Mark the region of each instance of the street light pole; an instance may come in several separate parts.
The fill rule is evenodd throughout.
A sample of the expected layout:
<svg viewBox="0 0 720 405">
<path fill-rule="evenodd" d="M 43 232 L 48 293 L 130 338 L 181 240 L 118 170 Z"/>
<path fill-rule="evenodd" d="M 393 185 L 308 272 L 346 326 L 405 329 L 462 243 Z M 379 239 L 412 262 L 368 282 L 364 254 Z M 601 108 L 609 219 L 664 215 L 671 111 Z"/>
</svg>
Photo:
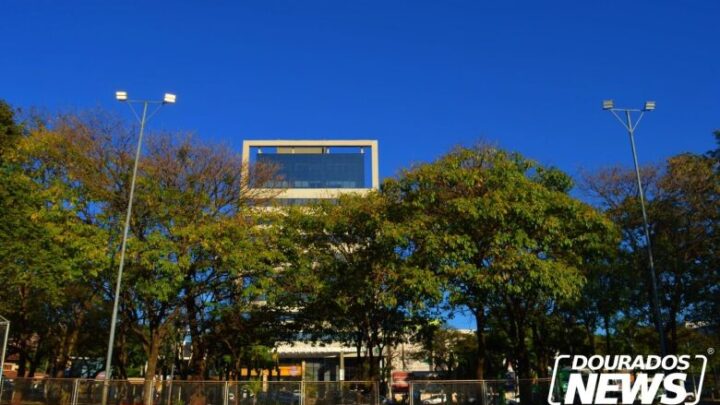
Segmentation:
<svg viewBox="0 0 720 405">
<path fill-rule="evenodd" d="M 150 118 L 155 115 L 163 105 L 175 103 L 176 96 L 172 94 L 166 93 L 162 101 L 142 100 L 128 100 L 126 91 L 118 91 L 116 94 L 116 99 L 122 102 L 126 102 L 139 122 L 140 128 L 133 169 L 131 180 L 128 204 L 127 208 L 120 253 L 120 262 L 115 286 L 113 308 L 110 327 L 110 333 L 108 343 L 105 366 L 105 374 L 102 401 L 103 405 L 107 404 L 109 383 L 111 378 L 112 366 L 112 360 L 119 302 L 120 292 L 125 259 L 126 247 L 130 224 L 134 196 L 134 192 L 138 167 L 145 127 Z M 133 106 L 133 103 L 142 104 L 142 113 L 139 118 Z M 150 104 L 156 104 L 159 106 L 148 117 L 148 108 Z"/>
<path fill-rule="evenodd" d="M 637 154 L 634 136 L 635 129 L 643 117 L 645 112 L 655 110 L 655 101 L 646 101 L 644 109 L 627 109 L 615 108 L 612 100 L 603 100 L 603 109 L 611 111 L 612 113 L 625 128 L 628 132 L 632 152 L 641 209 L 649 263 L 649 268 L 651 283 L 651 297 L 653 309 L 654 322 L 659 336 L 661 355 L 666 356 L 667 350 L 659 302 L 657 282 L 648 221 L 645 204 L 645 200 Z M 637 120 L 633 124 L 632 115 L 633 112 L 639 112 L 640 114 Z M 625 120 L 623 120 L 617 112 L 624 112 Z"/>
</svg>

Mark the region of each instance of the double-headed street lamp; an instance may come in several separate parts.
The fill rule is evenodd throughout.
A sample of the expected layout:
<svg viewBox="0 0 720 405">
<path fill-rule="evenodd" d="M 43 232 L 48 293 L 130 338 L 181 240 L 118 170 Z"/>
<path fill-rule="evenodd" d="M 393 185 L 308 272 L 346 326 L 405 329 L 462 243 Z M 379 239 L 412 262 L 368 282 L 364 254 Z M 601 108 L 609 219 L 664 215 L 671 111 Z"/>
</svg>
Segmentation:
<svg viewBox="0 0 720 405">
<path fill-rule="evenodd" d="M 656 105 L 655 101 L 647 101 L 642 109 L 615 108 L 613 100 L 603 100 L 603 109 L 611 112 L 618 120 L 628 132 L 631 145 L 641 208 L 649 262 L 649 268 L 651 283 L 651 297 L 653 309 L 654 321 L 659 337 L 661 353 L 664 357 L 667 351 L 659 303 L 657 283 L 649 228 L 645 204 L 645 200 L 638 161 L 634 137 L 634 131 L 646 112 L 655 110 Z M 633 123 L 633 113 L 639 113 L 637 120 Z"/>
<path fill-rule="evenodd" d="M 176 95 L 168 93 L 165 94 L 162 100 L 137 100 L 129 99 L 126 91 L 117 91 L 115 95 L 118 101 L 127 103 L 140 125 L 140 129 L 132 174 L 129 196 L 122 241 L 121 245 L 119 269 L 116 282 L 112 315 L 105 367 L 105 389 L 103 395 L 103 405 L 107 400 L 107 389 L 108 383 L 111 377 L 111 367 L 119 301 L 126 247 L 129 230 L 135 185 L 137 172 L 145 126 L 148 121 L 166 104 L 174 104 L 176 101 Z M 139 116 L 132 104 L 142 104 L 142 114 Z M 157 106 L 148 116 L 148 109 L 151 104 Z"/>
</svg>

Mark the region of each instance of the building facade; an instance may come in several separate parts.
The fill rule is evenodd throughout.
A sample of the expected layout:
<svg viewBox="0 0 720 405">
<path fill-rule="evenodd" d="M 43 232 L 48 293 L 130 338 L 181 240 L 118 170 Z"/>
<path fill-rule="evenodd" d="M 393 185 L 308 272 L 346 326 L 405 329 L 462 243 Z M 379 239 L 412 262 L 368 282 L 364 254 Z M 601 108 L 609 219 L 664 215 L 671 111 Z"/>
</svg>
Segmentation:
<svg viewBox="0 0 720 405">
<path fill-rule="evenodd" d="M 344 193 L 364 193 L 379 187 L 378 141 L 374 140 L 247 140 L 243 142 L 243 158 L 245 170 L 257 163 L 274 166 L 278 178 L 260 186 L 256 191 L 261 193 L 264 189 L 279 202 L 285 204 L 304 204 L 321 199 L 333 199 Z"/>
<path fill-rule="evenodd" d="M 250 170 L 256 164 L 272 166 L 275 175 L 273 179 L 262 184 L 255 185 L 253 192 L 257 195 L 270 194 L 278 205 L 306 205 L 320 200 L 333 199 L 345 193 L 365 193 L 379 188 L 379 179 L 378 144 L 377 140 L 245 140 L 243 144 L 243 159 L 245 171 Z M 344 380 L 346 376 L 346 369 L 352 370 L 356 362 L 356 349 L 339 344 L 316 344 L 298 341 L 291 344 L 281 344 L 276 349 L 281 366 L 302 374 L 303 379 L 319 381 L 331 381 Z M 347 376 L 352 377 L 352 371 Z"/>
</svg>

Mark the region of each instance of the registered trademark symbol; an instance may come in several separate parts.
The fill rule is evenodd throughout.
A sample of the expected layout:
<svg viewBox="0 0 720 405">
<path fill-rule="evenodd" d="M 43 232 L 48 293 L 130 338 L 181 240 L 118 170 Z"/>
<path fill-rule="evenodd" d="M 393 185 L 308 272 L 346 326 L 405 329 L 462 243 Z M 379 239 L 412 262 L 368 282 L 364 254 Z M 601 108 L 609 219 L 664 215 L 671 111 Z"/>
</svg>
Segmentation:
<svg viewBox="0 0 720 405">
<path fill-rule="evenodd" d="M 715 349 L 713 348 L 708 348 L 707 351 L 708 355 L 713 355 L 715 353 Z"/>
</svg>

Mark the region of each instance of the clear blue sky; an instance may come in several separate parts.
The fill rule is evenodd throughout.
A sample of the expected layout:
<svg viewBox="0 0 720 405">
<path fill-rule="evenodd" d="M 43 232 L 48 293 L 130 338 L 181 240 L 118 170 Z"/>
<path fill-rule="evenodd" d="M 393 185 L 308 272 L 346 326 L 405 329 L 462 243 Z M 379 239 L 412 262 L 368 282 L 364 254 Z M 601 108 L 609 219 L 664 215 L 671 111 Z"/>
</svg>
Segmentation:
<svg viewBox="0 0 720 405">
<path fill-rule="evenodd" d="M 653 162 L 683 151 L 703 152 L 713 147 L 712 130 L 720 127 L 720 1 L 391 1 L 71 1 L 5 0 L 0 11 L 0 97 L 19 107 L 39 106 L 52 110 L 103 106 L 131 118 L 126 108 L 113 101 L 114 90 L 122 89 L 137 97 L 159 97 L 166 91 L 178 93 L 178 103 L 159 114 L 151 126 L 168 130 L 193 130 L 203 138 L 240 148 L 243 138 L 368 138 L 380 140 L 381 176 L 390 176 L 413 162 L 431 160 L 454 145 L 485 139 L 570 172 L 632 162 L 627 139 L 618 123 L 600 108 L 602 98 L 614 98 L 618 106 L 641 106 L 645 99 L 657 100 L 658 108 L 638 127 L 638 144 L 641 162 Z"/>
</svg>

